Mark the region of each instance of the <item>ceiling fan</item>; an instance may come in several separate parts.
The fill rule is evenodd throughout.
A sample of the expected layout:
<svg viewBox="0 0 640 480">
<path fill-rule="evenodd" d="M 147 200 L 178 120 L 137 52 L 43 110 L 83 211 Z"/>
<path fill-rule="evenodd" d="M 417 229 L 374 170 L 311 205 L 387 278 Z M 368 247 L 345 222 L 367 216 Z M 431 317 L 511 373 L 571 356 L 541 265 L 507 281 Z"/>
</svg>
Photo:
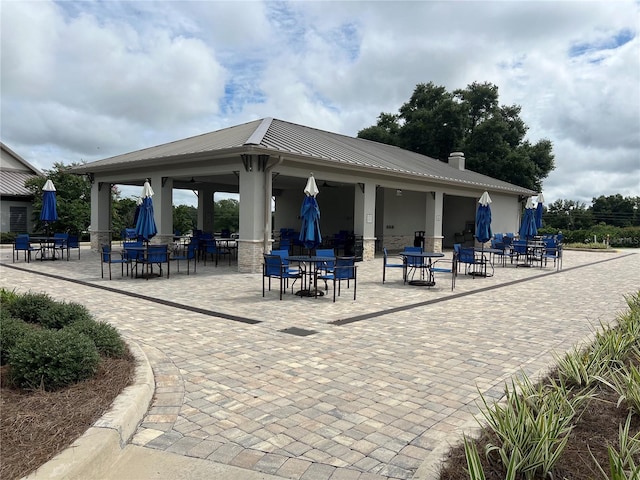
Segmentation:
<svg viewBox="0 0 640 480">
<path fill-rule="evenodd" d="M 329 184 L 325 179 L 322 184 L 321 183 L 320 188 L 337 188 L 340 186 L 336 185 Z"/>
</svg>

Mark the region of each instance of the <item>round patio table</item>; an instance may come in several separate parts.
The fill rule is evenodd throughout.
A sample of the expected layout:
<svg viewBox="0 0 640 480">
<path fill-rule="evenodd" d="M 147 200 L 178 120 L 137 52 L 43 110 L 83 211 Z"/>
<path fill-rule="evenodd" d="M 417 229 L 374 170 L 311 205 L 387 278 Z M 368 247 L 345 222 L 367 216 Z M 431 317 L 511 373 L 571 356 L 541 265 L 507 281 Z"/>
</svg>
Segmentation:
<svg viewBox="0 0 640 480">
<path fill-rule="evenodd" d="M 289 256 L 285 258 L 289 261 L 298 263 L 303 274 L 303 288 L 294 294 L 303 297 L 313 297 L 324 296 L 324 292 L 317 289 L 317 267 L 318 263 L 329 262 L 335 262 L 337 257 L 315 256 L 302 255 L 300 256 Z M 305 276 L 307 280 L 305 283 Z"/>
<path fill-rule="evenodd" d="M 415 286 L 426 286 L 428 287 L 435 286 L 435 278 L 431 270 L 432 262 L 432 258 L 440 258 L 446 256 L 442 253 L 438 252 L 398 252 L 403 258 L 405 278 L 405 283 Z M 418 265 L 413 265 L 409 268 L 413 268 L 416 270 L 420 270 L 420 279 L 413 279 L 407 282 L 408 270 L 409 266 L 408 265 L 409 258 L 420 258 L 424 260 Z M 425 277 L 425 270 L 427 274 Z"/>
</svg>

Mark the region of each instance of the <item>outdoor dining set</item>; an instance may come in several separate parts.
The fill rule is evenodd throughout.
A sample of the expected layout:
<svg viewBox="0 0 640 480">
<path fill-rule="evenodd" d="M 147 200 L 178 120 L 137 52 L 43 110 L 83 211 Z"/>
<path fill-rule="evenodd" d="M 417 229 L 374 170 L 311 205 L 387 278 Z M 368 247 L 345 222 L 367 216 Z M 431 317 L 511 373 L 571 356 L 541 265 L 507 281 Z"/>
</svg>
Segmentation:
<svg viewBox="0 0 640 480">
<path fill-rule="evenodd" d="M 134 278 L 143 278 L 147 279 L 163 275 L 165 266 L 168 279 L 170 275 L 170 262 L 176 262 L 178 273 L 180 269 L 180 262 L 187 262 L 187 276 L 191 273 L 192 264 L 194 274 L 197 268 L 197 263 L 201 261 L 206 265 L 209 258 L 217 267 L 221 258 L 227 257 L 231 266 L 232 259 L 237 258 L 237 244 L 235 239 L 229 238 L 215 238 L 212 234 L 204 233 L 199 233 L 193 236 L 176 237 L 172 245 L 150 243 L 143 239 L 122 241 L 119 249 L 108 245 L 102 245 L 101 250 L 102 275 L 104 278 L 104 269 L 106 264 L 111 279 L 111 265 L 116 264 L 121 266 L 121 273 L 124 277 L 124 270 Z M 158 274 L 154 273 L 154 266 L 158 266 Z"/>
<path fill-rule="evenodd" d="M 52 235 L 38 235 L 34 236 L 27 234 L 21 234 L 16 237 L 13 246 L 13 262 L 19 259 L 21 252 L 25 261 L 30 262 L 31 259 L 44 261 L 45 260 L 53 260 L 64 259 L 66 254 L 67 262 L 70 258 L 70 252 L 73 248 L 78 250 L 78 260 L 80 257 L 80 244 L 78 236 L 65 233 L 55 233 Z"/>
</svg>

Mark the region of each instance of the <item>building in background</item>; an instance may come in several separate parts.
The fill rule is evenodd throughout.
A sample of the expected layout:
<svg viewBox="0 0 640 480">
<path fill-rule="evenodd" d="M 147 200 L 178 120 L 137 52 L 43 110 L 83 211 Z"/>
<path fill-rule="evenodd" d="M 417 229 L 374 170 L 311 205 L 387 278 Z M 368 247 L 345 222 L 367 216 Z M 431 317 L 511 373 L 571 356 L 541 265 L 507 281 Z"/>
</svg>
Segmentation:
<svg viewBox="0 0 640 480">
<path fill-rule="evenodd" d="M 17 233 L 29 233 L 33 232 L 32 209 L 33 194 L 25 186 L 25 181 L 35 177 L 42 176 L 44 174 L 4 144 L 0 143 L 1 150 L 0 155 L 0 233 L 10 232 Z"/>
</svg>

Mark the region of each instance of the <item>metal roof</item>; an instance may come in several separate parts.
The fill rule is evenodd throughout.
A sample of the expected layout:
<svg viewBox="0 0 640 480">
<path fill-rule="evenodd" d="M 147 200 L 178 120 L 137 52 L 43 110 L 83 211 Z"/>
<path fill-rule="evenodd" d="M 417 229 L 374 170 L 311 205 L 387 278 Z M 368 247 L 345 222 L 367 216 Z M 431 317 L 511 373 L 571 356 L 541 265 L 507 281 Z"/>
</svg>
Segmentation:
<svg viewBox="0 0 640 480">
<path fill-rule="evenodd" d="M 31 191 L 24 187 L 25 181 L 37 176 L 28 172 L 6 171 L 0 171 L 0 194 L 3 196 L 10 196 L 29 197 L 33 196 Z"/>
<path fill-rule="evenodd" d="M 270 154 L 279 155 L 291 160 L 308 159 L 320 164 L 339 166 L 353 170 L 364 169 L 397 175 L 416 180 L 424 179 L 437 183 L 455 184 L 485 189 L 507 191 L 512 193 L 532 195 L 536 192 L 468 170 L 461 170 L 439 160 L 396 147 L 367 140 L 329 132 L 276 119 L 267 118 L 129 153 L 93 162 L 74 168 L 77 172 L 111 171 L 128 166 L 134 167 L 136 163 L 164 159 L 178 162 L 182 159 L 204 158 L 208 155 L 222 156 L 226 151 L 237 156 L 244 148 L 248 151 L 259 148 Z"/>
</svg>

